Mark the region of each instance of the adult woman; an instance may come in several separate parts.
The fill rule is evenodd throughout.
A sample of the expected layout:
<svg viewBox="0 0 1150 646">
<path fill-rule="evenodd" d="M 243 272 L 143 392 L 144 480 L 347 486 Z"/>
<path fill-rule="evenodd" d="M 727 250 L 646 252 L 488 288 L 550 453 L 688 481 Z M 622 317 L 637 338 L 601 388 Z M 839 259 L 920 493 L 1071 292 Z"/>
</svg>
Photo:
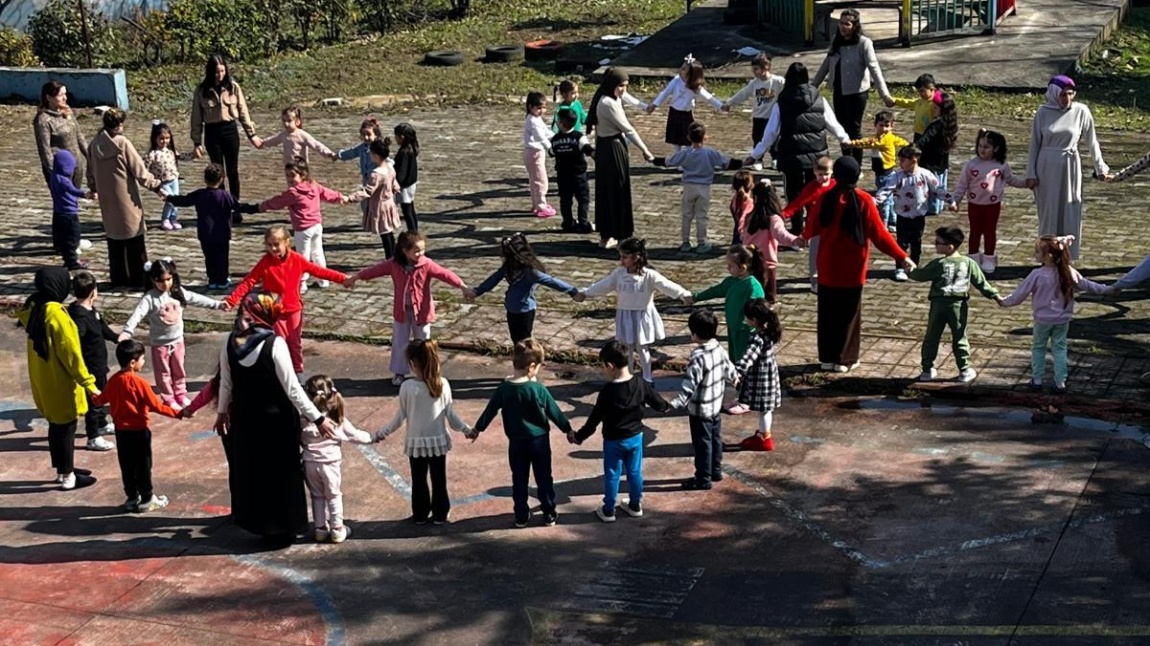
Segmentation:
<svg viewBox="0 0 1150 646">
<path fill-rule="evenodd" d="M 1095 176 L 1101 179 L 1110 179 L 1109 170 L 1103 159 L 1095 131 L 1093 117 L 1088 107 L 1074 101 L 1076 95 L 1075 82 L 1067 76 L 1059 75 L 1051 79 L 1046 92 L 1046 103 L 1038 109 L 1034 117 L 1029 147 L 1027 171 L 1027 185 L 1034 189 L 1039 221 L 1039 235 L 1071 235 L 1076 236 L 1070 248 L 1072 259 L 1078 260 L 1082 238 L 1082 203 L 1081 190 L 1082 176 L 1081 159 L 1078 151 L 1080 139 L 1084 138 L 1092 156 Z"/>
<path fill-rule="evenodd" d="M 874 49 L 873 42 L 864 35 L 858 11 L 854 9 L 847 9 L 840 12 L 838 30 L 813 82 L 817 88 L 830 73 L 833 92 L 833 104 L 836 117 L 851 138 L 856 139 L 862 136 L 862 125 L 866 110 L 867 94 L 873 81 L 886 107 L 894 107 L 894 101 L 885 83 Z M 861 162 L 863 150 L 856 148 L 844 150 Z"/>
<path fill-rule="evenodd" d="M 126 115 L 122 110 L 112 108 L 103 114 L 103 128 L 89 144 L 88 188 L 97 192 L 108 247 L 110 280 L 113 285 L 135 289 L 146 287 L 144 265 L 147 260 L 145 241 L 146 228 L 137 184 L 164 196 L 160 181 L 151 174 L 133 145 L 122 133 Z"/>
<path fill-rule="evenodd" d="M 882 252 L 898 261 L 910 272 L 915 266 L 888 231 L 870 195 L 856 187 L 861 172 L 859 164 L 854 158 L 844 156 L 835 161 L 833 168 L 834 185 L 817 201 L 802 236 L 809 239 L 820 235 L 821 241 L 817 256 L 818 274 L 818 305 L 817 334 L 819 359 L 822 369 L 845 373 L 858 365 L 861 334 L 861 296 L 869 264 L 869 245 L 873 244 Z"/>
<path fill-rule="evenodd" d="M 596 171 L 595 220 L 603 248 L 615 248 L 617 241 L 633 236 L 634 230 L 627 141 L 640 148 L 645 160 L 650 161 L 654 158 L 625 115 L 620 99 L 626 92 L 629 81 L 626 74 L 614 68 L 608 68 L 592 100 L 587 127 L 594 127 L 596 134 Z"/>
<path fill-rule="evenodd" d="M 74 447 L 78 418 L 87 412 L 88 406 L 85 390 L 93 395 L 99 394 L 94 376 L 88 371 L 82 358 L 78 328 L 62 304 L 72 290 L 69 271 L 62 267 L 45 267 L 36 271 L 34 278 L 35 291 L 16 316 L 27 332 L 27 362 L 33 397 L 37 408 L 48 422 L 49 450 L 52 464 L 57 474 L 56 480 L 64 490 L 87 486 L 95 482 L 89 471 L 74 468 Z"/>
<path fill-rule="evenodd" d="M 257 148 L 263 143 L 256 134 L 242 90 L 231 78 L 226 61 L 221 54 L 213 54 L 207 59 L 204 79 L 197 87 L 192 98 L 191 115 L 191 139 L 194 145 L 196 158 L 201 158 L 206 150 L 212 162 L 223 166 L 226 172 L 228 189 L 235 198 L 240 199 L 240 182 L 238 170 L 239 138 L 237 123 L 242 127 L 250 143 Z"/>
<path fill-rule="evenodd" d="M 73 183 L 78 187 L 82 187 L 86 176 L 86 163 L 88 152 L 88 145 L 68 104 L 67 87 L 58 81 L 49 81 L 41 87 L 39 106 L 33 121 L 35 138 L 45 180 L 50 176 L 55 152 L 59 150 L 68 150 L 75 159 L 76 165 L 72 174 Z M 80 240 L 80 250 L 92 247 L 88 240 Z"/>
<path fill-rule="evenodd" d="M 330 420 L 316 409 L 297 380 L 286 341 L 274 334 L 273 329 L 282 309 L 282 302 L 277 294 L 248 294 L 241 304 L 234 328 L 220 353 L 220 379 L 216 430 L 223 437 L 229 465 L 229 482 L 233 519 L 237 525 L 274 543 L 285 544 L 308 527 L 300 453 L 301 416 L 314 421 L 324 435 L 330 437 L 334 430 Z"/>
</svg>

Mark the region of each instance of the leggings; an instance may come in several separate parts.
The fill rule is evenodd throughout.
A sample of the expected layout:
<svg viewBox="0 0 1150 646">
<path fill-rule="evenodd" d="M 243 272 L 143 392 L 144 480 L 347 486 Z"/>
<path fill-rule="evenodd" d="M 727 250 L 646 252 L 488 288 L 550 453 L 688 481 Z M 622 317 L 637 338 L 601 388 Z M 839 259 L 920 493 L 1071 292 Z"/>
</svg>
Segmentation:
<svg viewBox="0 0 1150 646">
<path fill-rule="evenodd" d="M 840 124 L 850 137 L 854 139 L 861 137 L 861 130 L 866 110 L 867 98 L 867 92 L 845 95 L 834 92 L 833 97 L 833 111 Z M 852 147 L 846 152 L 862 163 L 862 149 Z"/>
<path fill-rule="evenodd" d="M 969 252 L 973 254 L 979 252 L 980 246 L 980 240 L 985 240 L 984 250 L 987 255 L 991 256 L 995 255 L 997 236 L 997 226 L 1001 209 L 1001 203 L 982 205 L 968 203 L 968 215 L 970 223 Z"/>
<path fill-rule="evenodd" d="M 638 355 L 639 363 L 641 367 L 642 375 L 643 379 L 648 382 L 653 382 L 650 347 L 646 345 L 638 345 L 633 349 L 633 353 Z"/>
<path fill-rule="evenodd" d="M 212 162 L 223 166 L 226 173 L 229 192 L 239 201 L 240 191 L 241 186 L 238 170 L 238 159 L 240 144 L 238 128 L 235 122 L 218 122 L 205 125 L 205 131 L 204 146 Z"/>
<path fill-rule="evenodd" d="M 758 430 L 760 434 L 770 437 L 771 433 L 773 418 L 773 412 L 768 410 L 769 411 L 763 411 L 758 413 L 759 420 L 758 421 Z"/>
</svg>

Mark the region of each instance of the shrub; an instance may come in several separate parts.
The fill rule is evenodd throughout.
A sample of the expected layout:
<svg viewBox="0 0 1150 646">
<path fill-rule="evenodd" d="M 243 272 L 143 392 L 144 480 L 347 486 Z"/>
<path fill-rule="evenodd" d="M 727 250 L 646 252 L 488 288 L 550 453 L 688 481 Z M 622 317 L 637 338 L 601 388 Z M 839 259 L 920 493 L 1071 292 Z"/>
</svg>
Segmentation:
<svg viewBox="0 0 1150 646">
<path fill-rule="evenodd" d="M 81 67 L 87 64 L 85 50 L 84 31 L 79 10 L 74 0 L 51 0 L 29 18 L 26 31 L 33 42 L 33 52 L 46 66 Z M 97 10 L 91 0 L 82 0 L 86 7 L 88 35 L 90 39 L 93 65 L 99 66 L 111 64 L 109 56 L 116 48 L 115 38 L 107 18 Z"/>
<path fill-rule="evenodd" d="M 33 50 L 33 42 L 31 38 L 10 27 L 1 27 L 0 32 L 0 66 L 15 67 L 30 67 L 39 66 L 40 62 Z"/>
<path fill-rule="evenodd" d="M 180 44 L 181 59 L 201 59 L 214 52 L 222 52 L 232 60 L 253 60 L 276 52 L 280 38 L 277 3 L 267 0 L 175 0 L 170 4 L 165 24 L 172 40 Z"/>
</svg>

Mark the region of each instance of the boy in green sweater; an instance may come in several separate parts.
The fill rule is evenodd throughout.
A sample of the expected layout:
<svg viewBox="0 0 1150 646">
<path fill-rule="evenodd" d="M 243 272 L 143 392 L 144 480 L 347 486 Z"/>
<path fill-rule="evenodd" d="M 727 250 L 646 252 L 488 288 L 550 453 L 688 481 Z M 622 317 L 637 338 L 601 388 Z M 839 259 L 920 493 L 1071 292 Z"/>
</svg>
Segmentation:
<svg viewBox="0 0 1150 646">
<path fill-rule="evenodd" d="M 977 375 L 970 362 L 970 346 L 966 336 L 970 286 L 974 287 L 986 297 L 1001 303 L 1002 299 L 996 288 L 989 284 L 977 262 L 958 252 L 964 240 L 964 233 L 958 227 L 939 227 L 935 233 L 935 251 L 942 256 L 910 272 L 911 280 L 932 282 L 929 294 L 930 306 L 927 326 L 922 347 L 922 373 L 918 379 L 922 383 L 938 378 L 934 363 L 944 328 L 949 327 L 952 334 L 952 349 L 959 372 L 959 382 L 966 383 L 973 381 Z"/>
<path fill-rule="evenodd" d="M 536 376 L 545 359 L 543 345 L 529 338 L 515 344 L 512 355 L 514 375 L 499 385 L 468 437 L 473 441 L 483 432 L 501 410 L 504 430 L 509 440 L 509 461 L 512 472 L 512 492 L 516 527 L 526 527 L 531 514 L 528 502 L 528 484 L 530 471 L 534 472 L 537 494 L 543 514 L 544 525 L 553 526 L 557 523 L 556 498 L 552 474 L 549 419 L 568 435 L 573 431 L 571 425 L 546 387 L 536 381 Z"/>
</svg>

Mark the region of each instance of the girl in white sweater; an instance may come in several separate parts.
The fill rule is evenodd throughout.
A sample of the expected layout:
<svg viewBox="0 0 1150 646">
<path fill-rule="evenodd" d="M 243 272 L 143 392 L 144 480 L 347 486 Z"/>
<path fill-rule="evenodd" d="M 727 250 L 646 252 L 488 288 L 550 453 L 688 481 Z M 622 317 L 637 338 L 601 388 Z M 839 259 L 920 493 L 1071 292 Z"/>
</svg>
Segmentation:
<svg viewBox="0 0 1150 646">
<path fill-rule="evenodd" d="M 526 99 L 526 115 L 524 125 L 524 162 L 528 176 L 533 212 L 537 217 L 546 218 L 554 216 L 557 211 L 547 203 L 548 177 L 545 160 L 551 149 L 551 131 L 543 121 L 542 116 L 546 102 L 544 95 L 538 92 L 530 92 Z"/>
<path fill-rule="evenodd" d="M 406 349 L 406 358 L 414 378 L 404 381 L 399 392 L 399 407 L 393 419 L 376 433 L 375 440 L 379 442 L 397 430 L 406 422 L 407 430 L 404 453 L 408 457 L 411 470 L 411 485 L 412 521 L 418 525 L 425 525 L 429 520 L 437 525 L 446 523 L 451 506 L 446 483 L 446 456 L 452 445 L 447 426 L 458 432 L 469 433 L 472 429 L 454 412 L 452 395 L 449 382 L 441 376 L 441 367 L 436 341 L 416 339 Z M 428 474 L 432 485 L 428 492 Z"/>
</svg>

